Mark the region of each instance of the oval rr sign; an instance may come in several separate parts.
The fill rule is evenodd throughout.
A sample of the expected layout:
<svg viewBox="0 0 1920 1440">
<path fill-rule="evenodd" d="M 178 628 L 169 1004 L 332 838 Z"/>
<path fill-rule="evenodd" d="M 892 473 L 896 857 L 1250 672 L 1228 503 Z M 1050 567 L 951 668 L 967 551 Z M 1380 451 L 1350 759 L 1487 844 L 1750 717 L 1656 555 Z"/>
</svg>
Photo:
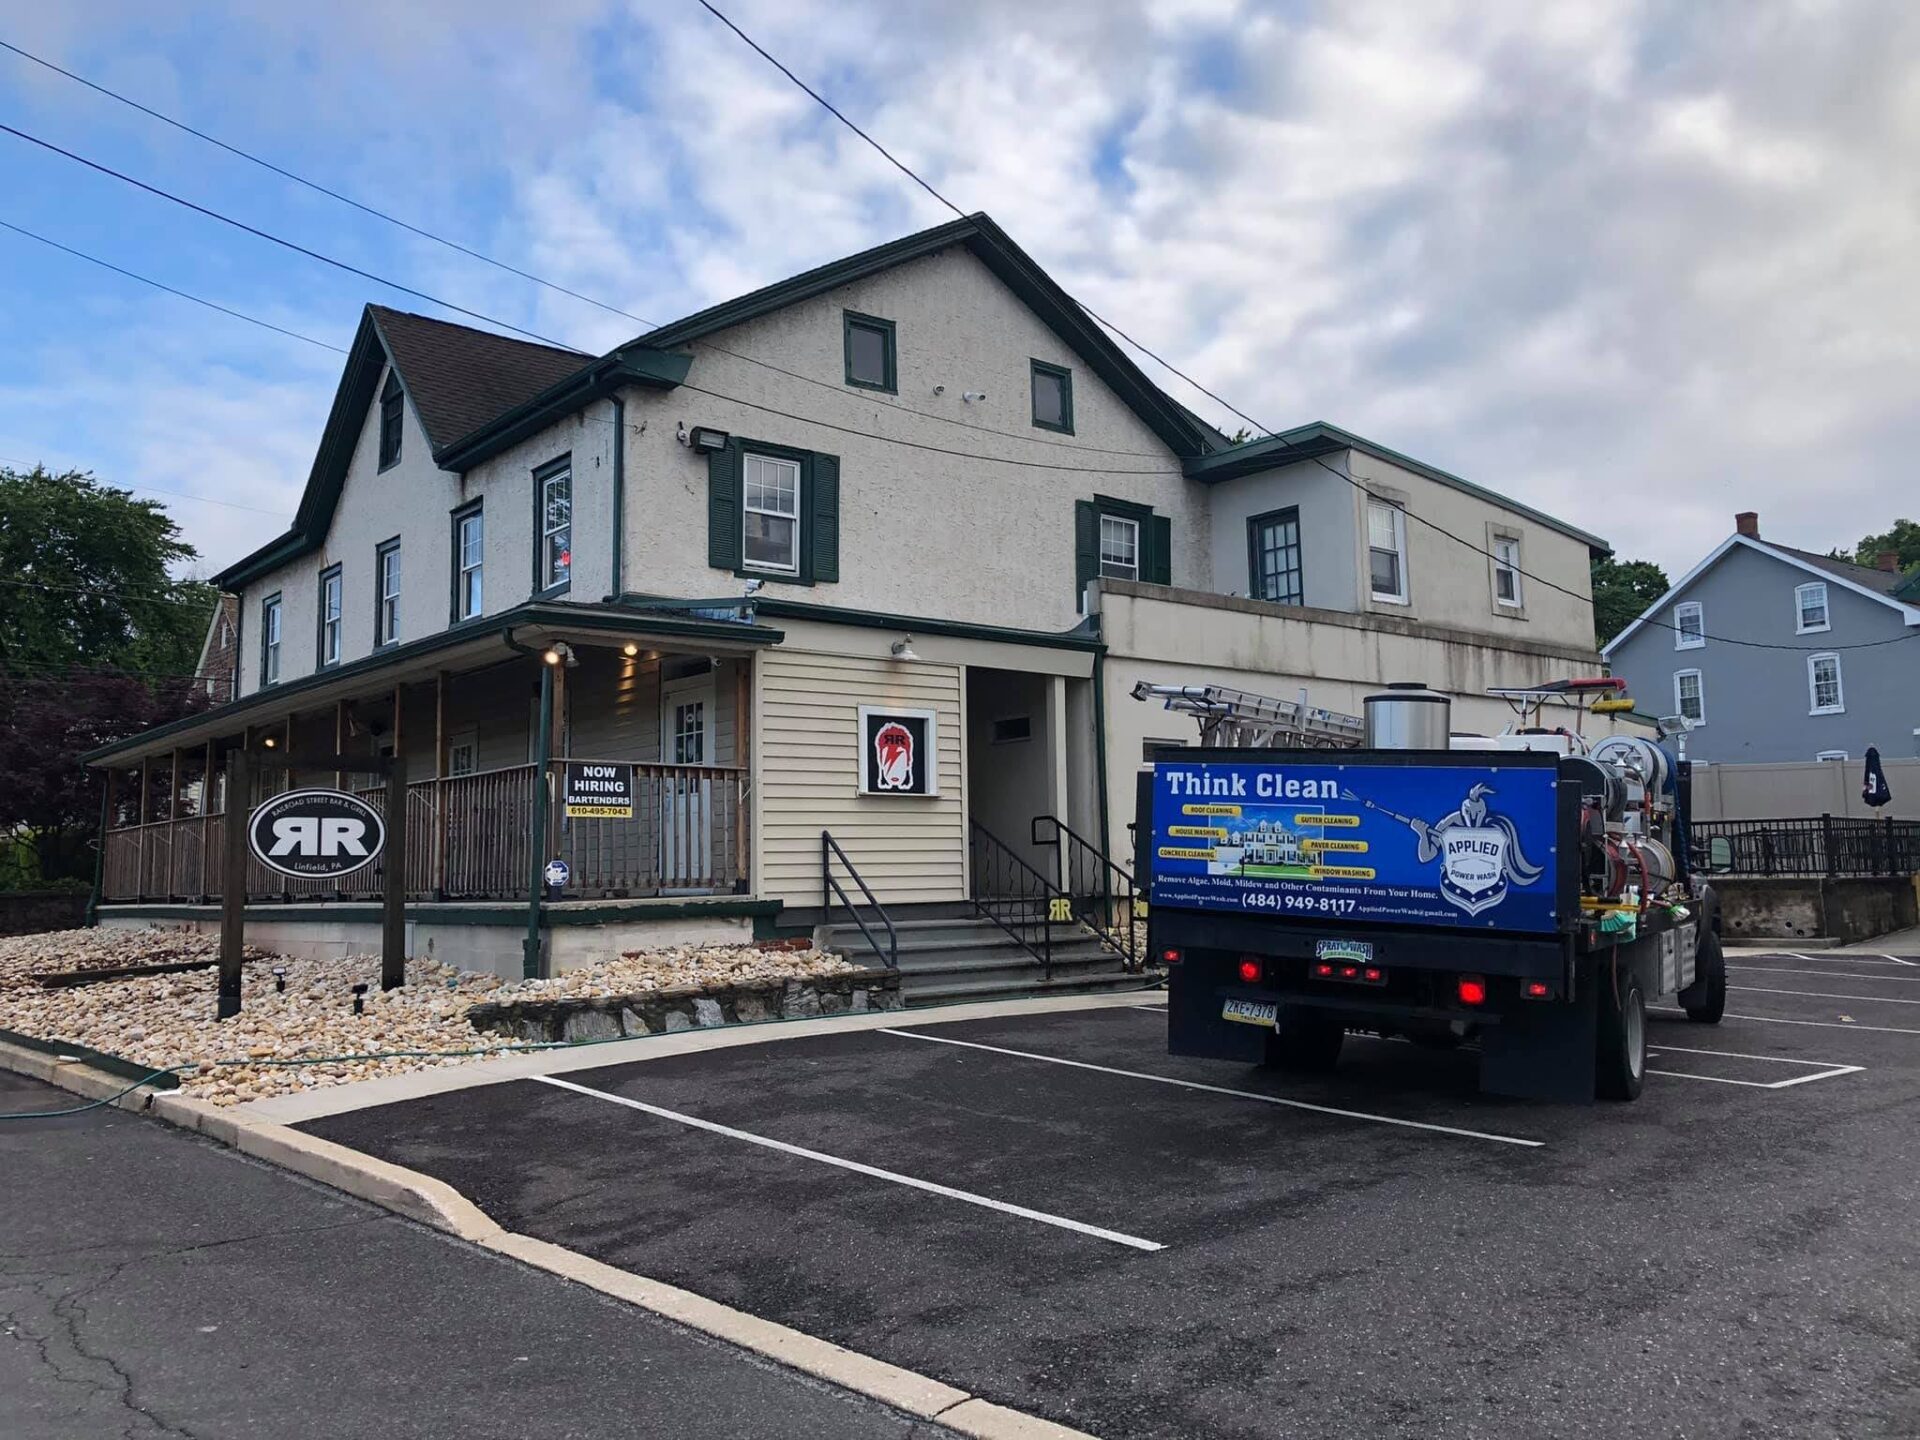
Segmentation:
<svg viewBox="0 0 1920 1440">
<path fill-rule="evenodd" d="M 386 825 L 380 812 L 359 798 L 339 790 L 315 788 L 291 791 L 268 799 L 253 811 L 248 828 L 249 846 L 254 857 L 271 870 L 293 878 L 324 879 L 346 876 L 372 862 L 384 847 Z"/>
</svg>

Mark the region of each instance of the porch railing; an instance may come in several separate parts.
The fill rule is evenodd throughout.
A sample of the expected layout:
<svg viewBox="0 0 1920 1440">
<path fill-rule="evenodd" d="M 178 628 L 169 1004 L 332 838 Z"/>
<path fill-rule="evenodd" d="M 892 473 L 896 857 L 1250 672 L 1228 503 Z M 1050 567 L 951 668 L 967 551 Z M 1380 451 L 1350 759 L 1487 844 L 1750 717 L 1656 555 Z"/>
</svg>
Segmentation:
<svg viewBox="0 0 1920 1440">
<path fill-rule="evenodd" d="M 1056 916 L 1064 920 L 1070 917 L 1066 896 L 1058 887 L 979 822 L 970 822 L 971 900 L 976 912 L 1000 928 L 1039 961 L 1047 978 L 1051 978 L 1052 927 Z"/>
<path fill-rule="evenodd" d="M 568 898 L 609 898 L 734 891 L 749 875 L 745 820 L 746 772 L 732 767 L 643 764 L 635 764 L 634 813 L 629 819 L 567 819 L 556 804 L 551 843 L 572 870 Z M 539 783 L 535 764 L 409 783 L 407 811 L 408 895 L 417 899 L 524 899 L 532 872 L 532 822 L 536 804 L 553 803 L 554 789 Z M 108 901 L 208 901 L 224 893 L 224 815 L 213 814 L 110 829 L 104 839 L 103 898 Z M 372 900 L 382 893 L 384 872 L 380 861 L 339 880 L 298 880 L 276 874 L 249 857 L 246 880 L 249 899 L 292 901 Z M 385 810 L 385 787 L 359 785 L 354 792 L 376 809 Z M 552 764 L 552 784 L 557 787 L 562 761 Z"/>
<path fill-rule="evenodd" d="M 1132 874 L 1087 839 L 1053 815 L 1045 814 L 1033 818 L 1030 828 L 1031 845 L 1049 852 L 1055 882 L 1070 900 L 1073 918 L 1089 928 L 1122 957 L 1128 969 L 1139 970 L 1141 958 L 1136 940 L 1137 888 Z"/>
</svg>

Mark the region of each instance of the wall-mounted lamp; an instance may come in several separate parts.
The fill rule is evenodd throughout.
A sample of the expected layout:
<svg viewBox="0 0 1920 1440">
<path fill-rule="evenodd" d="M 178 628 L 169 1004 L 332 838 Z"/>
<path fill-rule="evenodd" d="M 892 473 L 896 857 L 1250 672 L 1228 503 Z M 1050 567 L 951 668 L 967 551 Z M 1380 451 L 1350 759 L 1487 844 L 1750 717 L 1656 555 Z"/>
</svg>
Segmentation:
<svg viewBox="0 0 1920 1440">
<path fill-rule="evenodd" d="M 263 747 L 267 749 L 272 749 L 277 747 L 277 740 L 271 735 L 263 737 L 262 742 Z"/>
<path fill-rule="evenodd" d="M 629 641 L 622 646 L 622 654 L 631 659 L 639 654 L 639 648 L 635 642 Z"/>
<path fill-rule="evenodd" d="M 708 427 L 695 426 L 690 433 L 690 441 L 692 448 L 706 452 L 715 452 L 725 448 L 729 439 L 728 432 Z"/>
<path fill-rule="evenodd" d="M 912 638 L 909 633 L 891 645 L 891 653 L 894 658 L 905 661 L 917 661 L 919 658 L 912 647 Z"/>
<path fill-rule="evenodd" d="M 544 663 L 553 666 L 565 665 L 569 668 L 575 668 L 579 662 L 567 642 L 559 641 L 549 646 L 542 656 Z"/>
</svg>

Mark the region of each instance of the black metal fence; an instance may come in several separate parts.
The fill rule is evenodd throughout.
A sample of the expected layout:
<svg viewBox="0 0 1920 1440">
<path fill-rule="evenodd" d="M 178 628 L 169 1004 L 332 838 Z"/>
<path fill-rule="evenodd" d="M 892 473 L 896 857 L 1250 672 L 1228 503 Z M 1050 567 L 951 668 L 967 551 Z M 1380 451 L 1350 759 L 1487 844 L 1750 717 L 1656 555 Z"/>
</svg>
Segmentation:
<svg viewBox="0 0 1920 1440">
<path fill-rule="evenodd" d="M 1920 821 L 1822 816 L 1813 818 L 1695 821 L 1691 828 L 1693 859 L 1712 871 L 1747 876 L 1814 877 L 1894 877 L 1920 874 Z"/>
</svg>

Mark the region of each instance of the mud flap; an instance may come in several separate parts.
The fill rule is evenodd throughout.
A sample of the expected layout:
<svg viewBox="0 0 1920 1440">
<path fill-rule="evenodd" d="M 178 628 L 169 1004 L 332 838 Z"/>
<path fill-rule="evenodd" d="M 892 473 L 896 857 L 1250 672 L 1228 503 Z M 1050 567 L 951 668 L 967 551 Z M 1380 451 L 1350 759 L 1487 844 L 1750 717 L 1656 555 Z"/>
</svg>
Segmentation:
<svg viewBox="0 0 1920 1440">
<path fill-rule="evenodd" d="M 1517 1098 L 1567 1102 L 1592 1102 L 1595 1098 L 1595 1056 L 1597 1040 L 1597 986 L 1585 983 L 1573 1001 L 1520 1006 L 1503 1015 L 1501 1024 L 1485 1028 L 1481 1037 L 1480 1089 L 1487 1093 Z"/>
<path fill-rule="evenodd" d="M 1168 1002 L 1169 1019 L 1168 1054 L 1258 1064 L 1265 1059 L 1268 1038 L 1274 1033 L 1270 1028 L 1226 1021 L 1222 1017 L 1222 999 L 1215 987 L 1175 977 L 1169 981 Z"/>
</svg>

